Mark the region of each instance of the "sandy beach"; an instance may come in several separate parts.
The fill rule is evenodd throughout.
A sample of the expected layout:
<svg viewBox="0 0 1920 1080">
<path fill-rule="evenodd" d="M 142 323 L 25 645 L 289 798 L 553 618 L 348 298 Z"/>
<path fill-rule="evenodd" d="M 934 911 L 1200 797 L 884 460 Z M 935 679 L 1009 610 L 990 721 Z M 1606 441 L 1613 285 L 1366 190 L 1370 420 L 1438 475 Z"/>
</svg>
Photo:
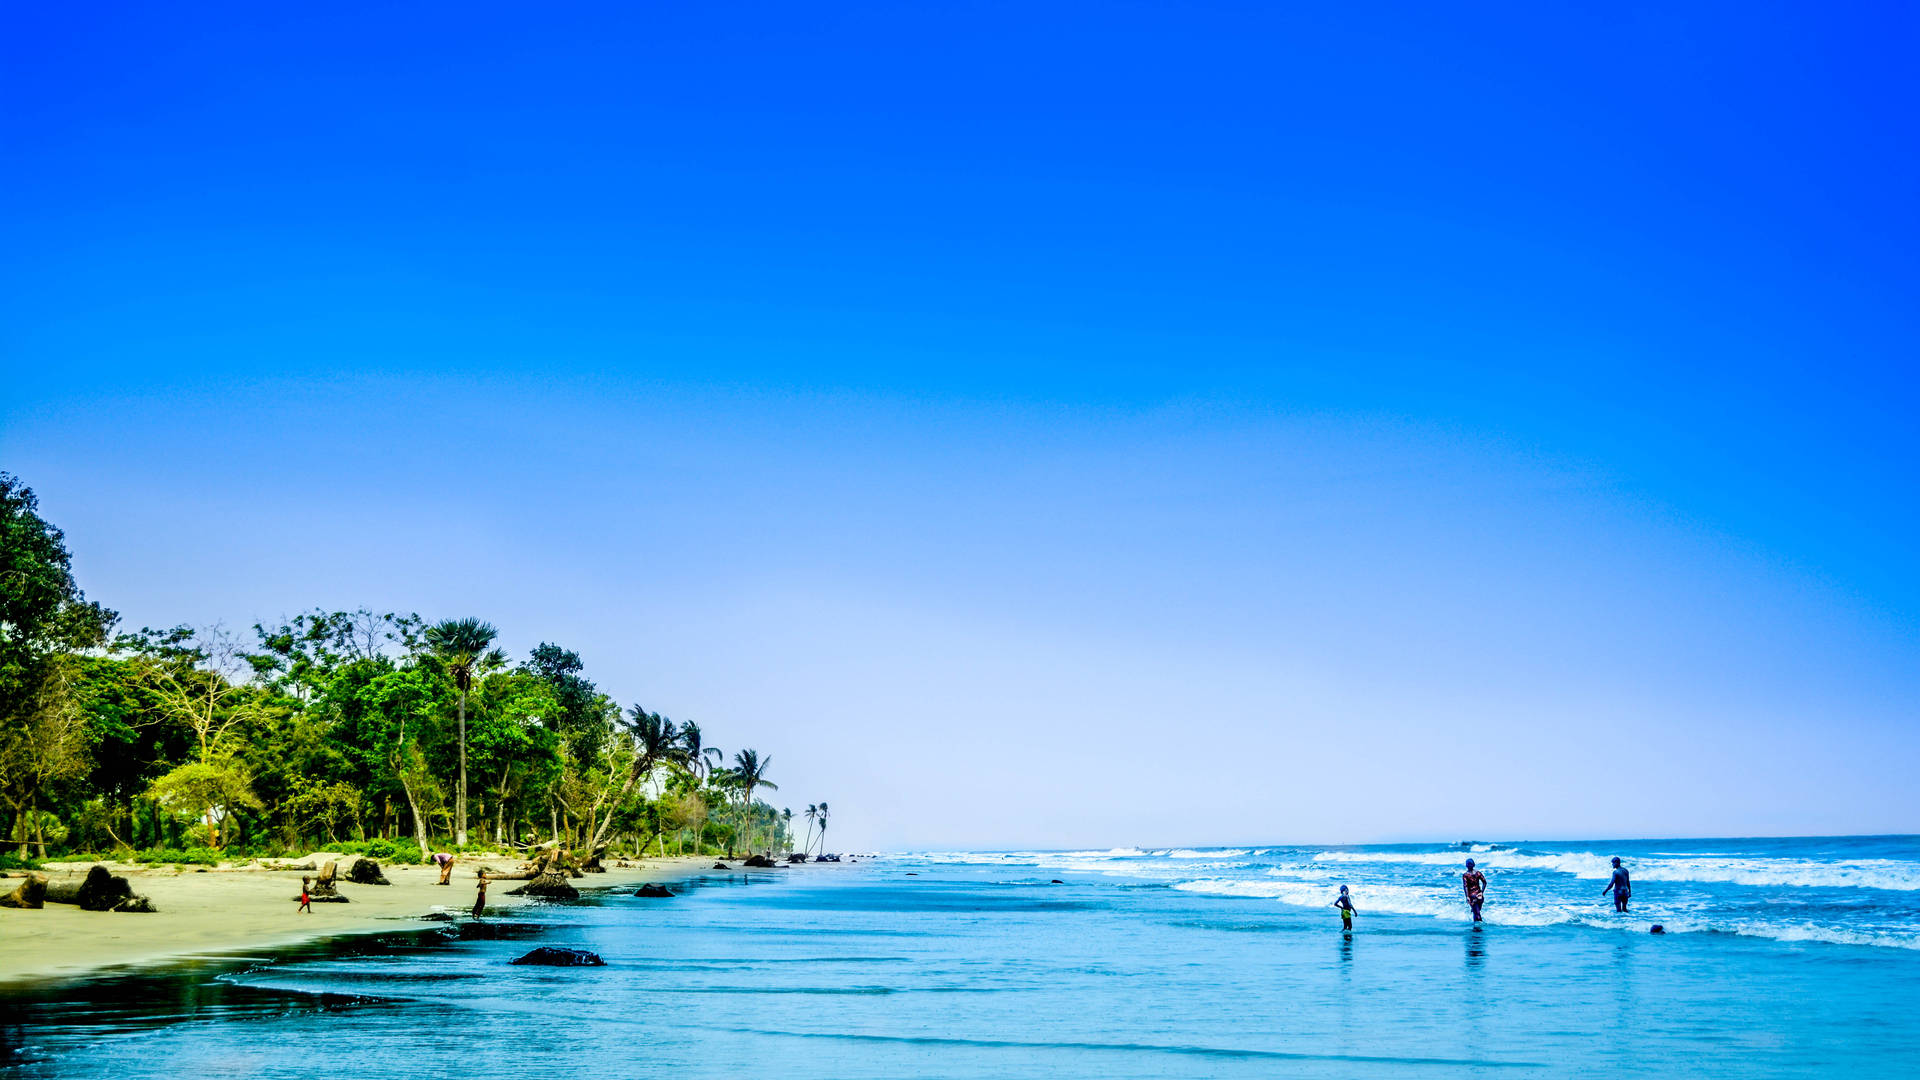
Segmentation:
<svg viewBox="0 0 1920 1080">
<path fill-rule="evenodd" d="M 155 868 L 109 862 L 112 872 L 127 876 L 135 893 L 149 896 L 158 910 L 148 914 L 89 912 L 68 904 L 49 904 L 39 910 L 0 909 L 0 986 L 60 980 L 187 957 L 280 946 L 323 936 L 399 929 L 431 911 L 469 911 L 475 897 L 475 870 L 482 864 L 506 873 L 521 864 L 516 857 L 462 859 L 449 886 L 437 886 L 438 870 L 428 866 L 382 866 L 391 886 L 359 885 L 343 881 L 338 889 L 350 902 L 313 905 L 311 914 L 295 913 L 302 872 L 247 868 Z M 625 886 L 672 878 L 712 864 L 711 857 L 649 859 L 576 880 L 583 889 Z M 508 909 L 530 901 L 505 894 L 521 882 L 500 880 L 489 885 L 488 906 Z M 91 864 L 50 864 L 47 869 L 50 882 L 79 879 Z M 0 895 L 10 892 L 23 880 L 17 875 L 0 880 Z"/>
</svg>

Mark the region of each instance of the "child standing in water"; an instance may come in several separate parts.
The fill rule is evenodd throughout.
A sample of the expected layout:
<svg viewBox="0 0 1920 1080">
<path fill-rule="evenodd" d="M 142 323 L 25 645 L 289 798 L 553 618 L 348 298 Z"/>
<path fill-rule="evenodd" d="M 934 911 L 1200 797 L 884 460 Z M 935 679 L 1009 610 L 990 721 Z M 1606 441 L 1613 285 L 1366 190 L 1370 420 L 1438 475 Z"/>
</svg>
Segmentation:
<svg viewBox="0 0 1920 1080">
<path fill-rule="evenodd" d="M 1352 921 L 1355 910 L 1349 896 L 1349 891 L 1347 885 L 1342 885 L 1339 890 L 1340 894 L 1331 906 L 1339 909 L 1343 925 L 1343 932 L 1351 932 L 1353 925 Z"/>
<path fill-rule="evenodd" d="M 1463 888 L 1472 912 L 1472 921 L 1477 924 L 1482 921 L 1481 911 L 1487 882 L 1484 874 L 1475 868 L 1475 860 L 1470 858 L 1466 860 L 1466 871 L 1462 876 Z"/>
<path fill-rule="evenodd" d="M 486 895 L 487 879 L 483 874 L 479 879 L 477 896 L 472 911 L 472 916 L 477 919 L 482 917 L 486 904 Z"/>
</svg>

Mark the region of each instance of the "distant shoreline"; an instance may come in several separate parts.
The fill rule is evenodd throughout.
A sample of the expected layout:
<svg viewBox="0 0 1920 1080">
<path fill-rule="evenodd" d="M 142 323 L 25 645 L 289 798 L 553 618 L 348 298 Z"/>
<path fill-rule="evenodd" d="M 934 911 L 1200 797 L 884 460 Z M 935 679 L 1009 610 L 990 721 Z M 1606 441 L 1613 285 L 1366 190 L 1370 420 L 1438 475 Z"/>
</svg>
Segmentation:
<svg viewBox="0 0 1920 1080">
<path fill-rule="evenodd" d="M 389 886 L 339 884 L 347 904 L 315 904 L 310 915 L 295 912 L 302 872 L 243 867 L 209 869 L 204 872 L 109 863 L 110 870 L 128 877 L 135 893 L 149 895 L 157 910 L 147 914 L 84 911 L 71 905 L 50 904 L 39 910 L 0 909 L 0 992 L 47 985 L 188 958 L 295 944 L 328 936 L 431 927 L 420 918 L 440 909 L 457 914 L 471 909 L 475 895 L 475 870 L 483 864 L 504 872 L 520 864 L 517 856 L 461 858 L 449 886 L 437 886 L 438 871 L 429 866 L 383 866 Z M 576 883 L 587 889 L 630 886 L 673 879 L 712 865 L 711 857 L 684 856 L 650 859 L 583 878 Z M 505 894 L 520 883 L 500 880 L 489 885 L 488 907 L 513 908 L 531 901 Z M 91 864 L 52 863 L 47 870 L 50 880 L 78 879 Z M 22 879 L 17 875 L 0 880 L 0 894 L 10 892 Z"/>
</svg>

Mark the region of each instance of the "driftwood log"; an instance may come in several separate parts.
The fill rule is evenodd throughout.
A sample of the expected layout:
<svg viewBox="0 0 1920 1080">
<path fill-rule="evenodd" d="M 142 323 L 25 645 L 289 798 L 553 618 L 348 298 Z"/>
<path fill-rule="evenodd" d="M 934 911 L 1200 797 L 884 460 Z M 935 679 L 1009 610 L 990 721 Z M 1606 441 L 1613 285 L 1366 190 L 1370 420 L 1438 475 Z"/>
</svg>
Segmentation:
<svg viewBox="0 0 1920 1080">
<path fill-rule="evenodd" d="M 263 860 L 262 865 L 264 869 L 271 871 L 288 871 L 311 872 L 315 871 L 319 868 L 311 861 L 303 863 L 292 863 L 269 860 Z"/>
<path fill-rule="evenodd" d="M 112 875 L 105 866 L 97 864 L 90 868 L 81 881 L 49 882 L 45 896 L 47 902 L 73 904 L 90 911 L 107 911 L 134 895 L 126 877 Z"/>
<path fill-rule="evenodd" d="M 0 907 L 27 909 L 40 909 L 44 905 L 47 886 L 47 879 L 45 875 L 37 873 L 29 873 L 21 884 L 11 892 L 4 896 L 0 896 Z"/>
</svg>

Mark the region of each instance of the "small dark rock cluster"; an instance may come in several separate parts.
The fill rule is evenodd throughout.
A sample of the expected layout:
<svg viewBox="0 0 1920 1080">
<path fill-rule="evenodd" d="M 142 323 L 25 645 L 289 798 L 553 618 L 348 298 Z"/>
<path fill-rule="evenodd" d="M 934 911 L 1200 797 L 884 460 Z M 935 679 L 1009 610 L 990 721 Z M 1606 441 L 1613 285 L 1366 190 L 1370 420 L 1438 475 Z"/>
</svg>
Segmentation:
<svg viewBox="0 0 1920 1080">
<path fill-rule="evenodd" d="M 515 965 L 530 965 L 564 967 L 587 966 L 604 966 L 604 961 L 598 955 L 588 951 L 575 949 L 543 946 L 535 949 L 510 962 Z"/>
<path fill-rule="evenodd" d="M 655 898 L 661 898 L 672 897 L 677 895 L 664 886 L 656 884 L 642 884 L 634 894 L 636 897 Z"/>
</svg>

